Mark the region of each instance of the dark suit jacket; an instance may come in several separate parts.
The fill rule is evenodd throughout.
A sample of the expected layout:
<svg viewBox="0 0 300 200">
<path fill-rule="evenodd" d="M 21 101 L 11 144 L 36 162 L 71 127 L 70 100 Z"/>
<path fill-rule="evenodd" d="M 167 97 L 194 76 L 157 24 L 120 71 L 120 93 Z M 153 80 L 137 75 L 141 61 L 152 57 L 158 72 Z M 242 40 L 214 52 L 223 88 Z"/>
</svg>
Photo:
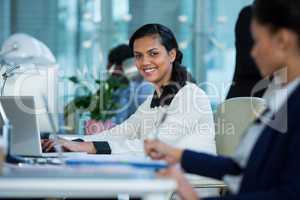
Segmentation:
<svg viewBox="0 0 300 200">
<path fill-rule="evenodd" d="M 251 96 L 251 92 L 253 87 L 256 83 L 262 79 L 262 77 L 255 63 L 250 54 L 253 45 L 253 41 L 252 36 L 250 31 L 250 27 L 252 14 L 252 10 L 251 6 L 246 6 L 248 7 L 243 8 L 239 14 L 235 27 L 235 39 L 236 55 L 236 59 L 235 70 L 233 78 L 233 83 L 230 88 L 226 98 L 229 99 L 229 98 L 247 96 Z M 261 97 L 264 91 L 257 92 L 253 96 Z"/>
<path fill-rule="evenodd" d="M 210 177 L 220 179 L 226 174 L 237 175 L 243 174 L 243 178 L 240 189 L 237 195 L 231 195 L 219 198 L 208 198 L 213 199 L 236 200 L 234 199 L 247 200 L 300 200 L 300 125 L 299 121 L 300 105 L 300 83 L 279 111 L 274 115 L 275 119 L 271 122 L 271 126 L 266 126 L 261 135 L 258 139 L 251 153 L 246 167 L 242 170 L 231 158 L 218 156 L 212 156 L 207 154 L 194 152 L 186 150 L 183 154 L 182 163 L 183 168 L 188 172 Z M 287 128 L 287 132 L 283 133 L 279 132 L 278 128 Z M 287 119 L 286 127 L 284 123 Z"/>
</svg>

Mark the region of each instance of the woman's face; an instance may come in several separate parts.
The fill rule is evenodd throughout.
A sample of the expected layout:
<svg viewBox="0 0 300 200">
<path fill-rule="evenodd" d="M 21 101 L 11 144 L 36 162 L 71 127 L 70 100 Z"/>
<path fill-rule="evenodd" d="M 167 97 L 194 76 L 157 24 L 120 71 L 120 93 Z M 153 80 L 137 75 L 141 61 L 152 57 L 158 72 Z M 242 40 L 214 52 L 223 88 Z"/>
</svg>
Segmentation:
<svg viewBox="0 0 300 200">
<path fill-rule="evenodd" d="M 252 35 L 254 40 L 254 44 L 252 48 L 251 54 L 257 65 L 263 77 L 273 74 L 276 71 L 283 67 L 284 67 L 284 54 L 283 52 L 281 47 L 280 49 L 280 41 L 278 40 L 278 36 L 276 32 L 275 33 L 270 30 L 269 26 L 266 26 L 261 24 L 254 19 L 252 21 L 251 27 Z"/>
<path fill-rule="evenodd" d="M 169 52 L 167 52 L 166 48 L 160 43 L 160 39 L 158 35 L 151 36 L 146 36 L 135 40 L 133 46 L 134 56 L 136 64 L 140 73 L 144 78 L 146 80 L 158 86 L 166 85 L 170 81 L 172 69 L 172 64 L 175 59 L 176 55 L 176 50 L 174 49 Z"/>
</svg>

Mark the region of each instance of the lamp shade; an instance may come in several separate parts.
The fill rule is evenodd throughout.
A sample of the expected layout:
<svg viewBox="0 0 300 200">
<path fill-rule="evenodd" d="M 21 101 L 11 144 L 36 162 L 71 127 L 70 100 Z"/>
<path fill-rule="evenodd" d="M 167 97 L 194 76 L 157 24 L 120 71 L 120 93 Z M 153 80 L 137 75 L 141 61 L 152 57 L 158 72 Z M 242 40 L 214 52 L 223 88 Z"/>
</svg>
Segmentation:
<svg viewBox="0 0 300 200">
<path fill-rule="evenodd" d="M 22 33 L 18 33 L 11 35 L 3 44 L 1 52 L 5 52 L 2 56 L 5 61 L 9 63 L 18 64 L 25 64 L 27 63 L 41 65 L 47 65 L 56 63 L 55 57 L 45 44 L 29 35 Z"/>
</svg>

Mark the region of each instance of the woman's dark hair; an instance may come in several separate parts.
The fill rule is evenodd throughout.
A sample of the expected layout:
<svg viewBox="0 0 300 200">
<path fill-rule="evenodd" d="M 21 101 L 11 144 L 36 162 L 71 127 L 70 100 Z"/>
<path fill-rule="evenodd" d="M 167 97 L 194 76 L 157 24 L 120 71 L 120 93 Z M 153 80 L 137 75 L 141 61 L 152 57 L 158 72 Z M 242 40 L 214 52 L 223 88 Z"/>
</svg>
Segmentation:
<svg viewBox="0 0 300 200">
<path fill-rule="evenodd" d="M 178 44 L 174 35 L 170 29 L 163 25 L 159 24 L 148 24 L 144 25 L 134 32 L 129 41 L 129 45 L 132 51 L 133 51 L 133 47 L 135 40 L 147 36 L 151 36 L 158 35 L 161 43 L 166 49 L 168 52 L 175 48 L 176 52 L 176 57 L 174 61 L 173 66 L 171 80 L 180 84 L 180 86 L 186 85 L 185 84 L 185 82 L 188 81 L 194 82 L 191 75 L 186 69 L 185 67 L 181 65 L 183 56 L 181 51 L 179 49 Z"/>
<path fill-rule="evenodd" d="M 300 1 L 298 0 L 255 0 L 253 6 L 253 17 L 260 23 L 264 25 L 269 25 L 271 29 L 271 30 L 276 31 L 281 28 L 285 28 L 290 30 L 294 32 L 298 35 L 299 43 L 300 45 Z"/>
</svg>

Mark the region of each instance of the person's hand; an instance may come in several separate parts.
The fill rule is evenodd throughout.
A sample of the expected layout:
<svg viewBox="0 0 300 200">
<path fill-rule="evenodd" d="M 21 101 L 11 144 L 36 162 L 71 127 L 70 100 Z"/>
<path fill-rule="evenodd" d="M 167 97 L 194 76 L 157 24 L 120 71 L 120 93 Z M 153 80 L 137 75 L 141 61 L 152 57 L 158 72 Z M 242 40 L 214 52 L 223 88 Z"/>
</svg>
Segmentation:
<svg viewBox="0 0 300 200">
<path fill-rule="evenodd" d="M 48 152 L 57 145 L 57 142 L 60 144 L 64 151 L 77 152 L 83 152 L 92 153 L 96 153 L 96 151 L 92 142 L 77 142 L 59 138 L 56 143 L 56 141 L 53 140 L 51 139 L 46 139 L 42 140 L 42 147 L 45 152 Z"/>
<path fill-rule="evenodd" d="M 42 147 L 43 151 L 43 152 L 47 152 L 52 151 L 53 147 L 55 150 L 55 144 L 53 140 L 49 139 L 42 139 L 41 142 Z"/>
<path fill-rule="evenodd" d="M 58 142 L 60 144 L 64 151 L 72 151 L 76 152 L 78 149 L 79 143 L 77 142 L 66 140 L 67 139 L 58 138 L 58 140 L 56 141 L 52 139 L 46 139 L 42 140 L 42 145 L 43 151 L 48 152 L 52 149 L 55 148 L 55 150 Z"/>
<path fill-rule="evenodd" d="M 161 160 L 162 159 L 166 161 L 170 164 L 174 164 L 180 162 L 182 155 L 183 150 L 173 147 L 170 146 L 157 140 L 145 140 L 144 143 L 144 147 L 145 153 L 153 159 L 157 160 Z"/>
<path fill-rule="evenodd" d="M 181 169 L 180 166 L 176 165 L 175 165 L 163 170 L 161 170 L 156 174 L 160 177 L 166 177 L 175 179 L 177 183 L 177 191 L 176 191 L 181 198 L 181 199 L 186 200 L 198 200 L 199 198 L 197 195 L 197 194 L 193 189 L 191 185 L 185 177 L 184 174 Z"/>
</svg>

